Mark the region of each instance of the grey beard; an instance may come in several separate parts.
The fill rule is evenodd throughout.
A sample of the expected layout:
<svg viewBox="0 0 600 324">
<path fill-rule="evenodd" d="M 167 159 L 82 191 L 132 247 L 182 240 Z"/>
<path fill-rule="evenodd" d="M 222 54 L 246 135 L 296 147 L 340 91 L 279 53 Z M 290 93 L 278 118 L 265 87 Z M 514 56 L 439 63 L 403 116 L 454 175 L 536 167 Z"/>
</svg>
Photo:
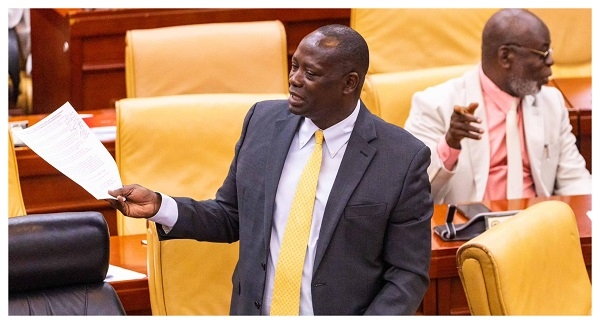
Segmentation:
<svg viewBox="0 0 600 324">
<path fill-rule="evenodd" d="M 533 95 L 538 93 L 539 89 L 536 80 L 528 80 L 516 77 L 510 79 L 509 85 L 510 89 L 515 93 L 517 97 L 522 98 L 528 95 Z"/>
</svg>

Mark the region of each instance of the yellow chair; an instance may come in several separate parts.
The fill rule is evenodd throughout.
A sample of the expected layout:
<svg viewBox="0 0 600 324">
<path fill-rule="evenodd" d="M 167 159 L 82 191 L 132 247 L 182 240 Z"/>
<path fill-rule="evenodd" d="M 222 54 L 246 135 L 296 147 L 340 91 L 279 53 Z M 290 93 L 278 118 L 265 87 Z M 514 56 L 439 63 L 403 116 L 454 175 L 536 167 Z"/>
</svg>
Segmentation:
<svg viewBox="0 0 600 324">
<path fill-rule="evenodd" d="M 125 66 L 127 97 L 146 97 L 170 95 L 212 93 L 288 93 L 288 64 L 286 34 L 283 24 L 279 21 L 259 21 L 257 22 L 241 22 L 186 25 L 147 29 L 128 30 L 126 34 Z"/>
<path fill-rule="evenodd" d="M 591 282 L 584 262 L 576 220 L 572 210 L 568 204 L 560 201 L 545 201 L 529 207 L 464 244 L 457 250 L 457 259 L 458 271 L 472 315 L 591 315 L 592 303 L 592 291 Z"/>
<path fill-rule="evenodd" d="M 8 140 L 8 206 L 8 216 L 11 217 L 17 216 L 26 215 L 26 211 L 20 183 L 20 181 L 16 155 L 13 143 L 11 131 L 9 129 Z"/>
<path fill-rule="evenodd" d="M 474 68 L 474 65 L 455 65 L 452 66 L 422 69 L 408 71 L 385 73 L 380 73 L 367 75 L 361 94 L 361 99 L 370 110 L 373 113 L 379 116 L 390 123 L 403 127 L 410 111 L 412 98 L 413 94 L 418 91 L 424 90 L 428 87 L 441 83 L 451 78 L 460 76 L 466 71 Z"/>
<path fill-rule="evenodd" d="M 286 99 L 284 94 L 201 94 L 144 98 L 130 98 L 117 101 L 117 118 L 116 158 L 123 183 L 136 183 L 172 196 L 187 196 L 198 200 L 213 198 L 225 177 L 233 158 L 235 145 L 240 136 L 243 120 L 249 109 L 255 102 L 268 99 Z M 238 258 L 239 243 L 229 244 L 202 242 L 181 239 L 158 241 L 155 224 L 151 223 L 147 230 L 148 248 L 148 272 L 152 315 L 228 315 L 232 288 L 231 277 Z M 128 218 L 118 213 L 117 217 L 119 234 L 146 233 L 146 221 Z"/>
</svg>

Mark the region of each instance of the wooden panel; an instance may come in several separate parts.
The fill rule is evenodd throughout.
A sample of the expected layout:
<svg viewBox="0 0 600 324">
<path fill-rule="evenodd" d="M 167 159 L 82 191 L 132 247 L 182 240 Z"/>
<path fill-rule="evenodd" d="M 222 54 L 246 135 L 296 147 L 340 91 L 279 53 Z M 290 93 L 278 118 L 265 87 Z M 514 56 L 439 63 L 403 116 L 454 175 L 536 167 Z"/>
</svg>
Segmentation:
<svg viewBox="0 0 600 324">
<path fill-rule="evenodd" d="M 116 35 L 109 35 L 101 37 L 91 37 L 83 38 L 81 42 L 81 58 L 83 63 L 82 70 L 86 71 L 93 70 L 96 66 L 100 67 L 107 64 L 118 64 L 123 65 L 125 42 L 124 34 L 120 34 Z"/>
<path fill-rule="evenodd" d="M 69 42 L 68 22 L 61 16 L 48 9 L 30 9 L 32 69 L 32 114 L 52 112 L 71 98 L 70 90 L 71 78 L 69 53 L 63 46 Z M 77 109 L 82 107 L 73 106 Z"/>
<path fill-rule="evenodd" d="M 148 283 L 148 279 L 135 280 L 116 282 L 111 282 L 111 284 L 116 291 L 127 315 L 152 315 L 151 310 L 149 292 Z"/>
<path fill-rule="evenodd" d="M 431 280 L 422 302 L 417 312 L 418 315 L 433 315 L 437 314 L 437 280 Z"/>
<path fill-rule="evenodd" d="M 591 130 L 592 107 L 591 88 L 591 78 L 583 77 L 585 78 L 575 78 L 553 79 L 547 85 L 557 87 L 562 94 L 565 100 L 565 104 L 569 110 L 569 116 L 572 128 L 572 132 L 576 137 L 577 141 L 576 144 L 586 163 L 586 168 L 592 173 L 592 150 L 591 143 L 592 139 Z"/>
<path fill-rule="evenodd" d="M 123 268 L 137 272 L 147 274 L 147 268 L 146 264 L 147 254 L 147 249 L 146 245 L 142 244 L 142 240 L 146 238 L 146 235 L 133 235 L 129 236 L 112 236 L 110 240 L 110 264 Z M 151 315 L 151 311 L 148 282 L 147 278 L 142 279 L 119 281 L 114 281 L 110 283 L 115 289 L 125 309 L 127 315 Z"/>
<path fill-rule="evenodd" d="M 590 173 L 592 172 L 592 109 L 579 109 L 579 132 L 578 145 L 581 152 L 586 162 L 586 166 Z"/>
<path fill-rule="evenodd" d="M 115 107 L 116 101 L 126 97 L 126 85 L 123 71 L 118 68 L 113 68 L 107 67 L 102 71 L 88 71 L 84 73 L 81 82 L 83 91 L 82 93 L 83 107 Z M 93 91 L 89 91 L 85 89 L 96 89 Z"/>
</svg>

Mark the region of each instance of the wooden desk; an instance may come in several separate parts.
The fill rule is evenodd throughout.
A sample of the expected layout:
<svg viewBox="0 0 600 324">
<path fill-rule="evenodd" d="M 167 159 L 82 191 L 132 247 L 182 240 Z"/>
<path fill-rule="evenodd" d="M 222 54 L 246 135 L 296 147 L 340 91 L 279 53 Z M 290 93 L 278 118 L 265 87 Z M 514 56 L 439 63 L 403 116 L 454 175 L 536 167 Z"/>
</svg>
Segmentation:
<svg viewBox="0 0 600 324">
<path fill-rule="evenodd" d="M 552 79 L 553 85 L 559 89 L 563 95 L 566 101 L 567 107 L 572 108 L 585 109 L 592 110 L 592 90 L 591 85 L 592 79 L 589 77 L 582 77 L 580 78 L 572 78 Z"/>
<path fill-rule="evenodd" d="M 417 314 L 422 315 L 469 315 L 469 310 L 465 295 L 456 267 L 456 253 L 458 249 L 464 242 L 446 242 L 437 237 L 432 231 L 432 256 L 430 268 L 431 283 Z M 591 270 L 592 228 L 591 221 L 585 213 L 591 209 L 591 195 L 578 196 L 552 197 L 547 199 L 541 198 L 484 202 L 492 211 L 513 210 L 519 210 L 545 200 L 560 200 L 569 204 L 576 215 L 584 258 L 591 280 Z M 146 273 L 146 247 L 140 243 L 146 235 L 134 235 L 130 236 L 111 236 L 111 264 L 139 272 Z M 146 314 L 150 308 L 147 279 L 129 281 L 113 283 L 126 309 L 128 314 Z M 431 227 L 444 224 L 447 210 L 447 205 L 435 205 Z M 458 213 L 455 222 L 459 223 L 467 221 Z"/>
<path fill-rule="evenodd" d="M 41 158 L 37 154 L 27 147 L 16 147 L 15 151 L 24 203 L 27 214 L 73 211 L 82 211 L 93 210 L 101 212 L 107 221 L 111 235 L 117 235 L 116 212 L 109 204 L 102 200 L 97 200 L 80 186 L 57 170 Z M 84 111 L 82 113 L 94 114 L 94 117 L 84 119 L 90 127 L 115 126 L 115 108 Z M 48 115 L 46 114 L 9 117 L 9 122 L 27 120 L 30 127 Z M 113 140 L 103 141 L 103 143 L 112 156 L 115 157 L 115 144 Z"/>
<path fill-rule="evenodd" d="M 141 273 L 147 274 L 147 265 L 146 246 L 140 242 L 146 238 L 145 234 L 140 235 L 118 236 L 111 236 L 110 241 L 110 264 Z M 151 310 L 147 278 L 142 279 L 121 281 L 114 281 L 110 283 L 115 289 L 128 315 L 151 315 Z"/>
<path fill-rule="evenodd" d="M 430 286 L 423 301 L 422 306 L 424 315 L 469 315 L 469 310 L 463 288 L 457 271 L 456 260 L 456 253 L 458 249 L 464 242 L 445 242 L 433 232 L 433 226 L 445 224 L 445 220 L 447 209 L 447 205 L 435 205 L 432 221 L 432 255 L 430 273 L 431 281 Z M 591 209 L 591 194 L 581 196 L 571 196 L 543 198 L 538 198 L 484 202 L 492 211 L 517 210 L 524 209 L 536 203 L 546 200 L 559 200 L 568 203 L 576 215 L 583 255 L 591 279 L 592 258 L 591 254 L 592 244 L 592 228 L 591 221 L 585 213 Z M 456 224 L 467 221 L 461 215 L 457 214 Z"/>
<path fill-rule="evenodd" d="M 587 169 L 592 172 L 592 97 L 591 78 L 566 78 L 562 79 L 552 79 L 549 84 L 559 89 L 563 95 L 566 104 L 569 109 L 570 116 L 573 132 L 577 139 L 577 145 L 586 162 Z"/>
</svg>

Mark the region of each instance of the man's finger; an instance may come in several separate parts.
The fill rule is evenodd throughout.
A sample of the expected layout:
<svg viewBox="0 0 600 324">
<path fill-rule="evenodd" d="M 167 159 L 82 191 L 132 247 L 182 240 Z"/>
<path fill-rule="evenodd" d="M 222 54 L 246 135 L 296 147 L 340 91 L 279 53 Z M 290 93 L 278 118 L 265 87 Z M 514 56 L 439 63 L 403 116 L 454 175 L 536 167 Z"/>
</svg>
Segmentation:
<svg viewBox="0 0 600 324">
<path fill-rule="evenodd" d="M 454 107 L 454 112 L 461 115 L 469 114 L 473 114 L 475 110 L 478 106 L 478 103 L 470 103 L 467 107 L 456 105 Z"/>
<path fill-rule="evenodd" d="M 475 110 L 478 106 L 478 103 L 470 103 L 468 107 L 467 106 L 467 111 L 469 114 L 473 114 Z"/>
</svg>

